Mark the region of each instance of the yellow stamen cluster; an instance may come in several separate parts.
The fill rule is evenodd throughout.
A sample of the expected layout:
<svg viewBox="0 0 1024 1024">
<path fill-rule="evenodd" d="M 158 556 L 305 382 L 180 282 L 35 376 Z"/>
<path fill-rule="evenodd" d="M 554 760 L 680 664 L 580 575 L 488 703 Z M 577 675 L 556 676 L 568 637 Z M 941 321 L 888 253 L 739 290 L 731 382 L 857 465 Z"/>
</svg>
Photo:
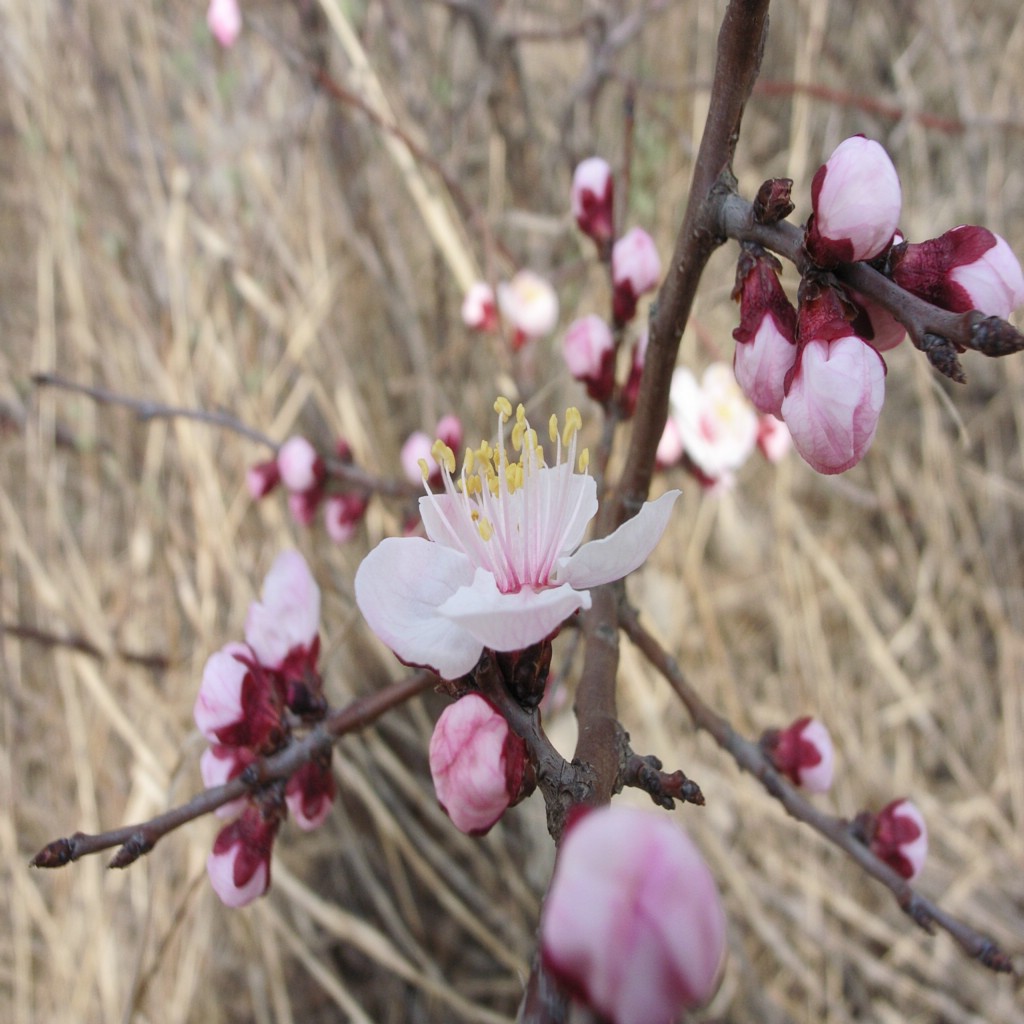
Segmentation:
<svg viewBox="0 0 1024 1024">
<path fill-rule="evenodd" d="M 500 500 L 503 492 L 508 495 L 515 494 L 532 474 L 546 466 L 545 456 L 536 431 L 529 425 L 523 404 L 517 404 L 510 436 L 513 451 L 519 454 L 515 461 L 510 461 L 504 442 L 504 425 L 513 419 L 512 404 L 506 397 L 497 397 L 493 407 L 499 419 L 499 442 L 493 446 L 484 439 L 477 448 L 466 447 L 460 477 L 452 483 L 456 490 L 470 497 L 482 495 L 485 483 L 491 499 Z M 576 407 L 566 409 L 563 426 L 560 431 L 557 416 L 552 415 L 549 421 L 550 440 L 557 445 L 557 461 L 561 461 L 563 448 L 568 449 L 570 459 L 575 450 L 575 438 L 582 426 L 582 417 Z M 438 438 L 431 450 L 432 456 L 450 478 L 455 472 L 456 458 L 450 447 Z M 489 540 L 494 531 L 493 523 L 477 509 L 470 514 L 482 540 Z M 589 463 L 589 451 L 583 448 L 578 457 L 578 472 L 586 473 Z M 426 460 L 419 460 L 424 481 L 430 476 Z"/>
</svg>

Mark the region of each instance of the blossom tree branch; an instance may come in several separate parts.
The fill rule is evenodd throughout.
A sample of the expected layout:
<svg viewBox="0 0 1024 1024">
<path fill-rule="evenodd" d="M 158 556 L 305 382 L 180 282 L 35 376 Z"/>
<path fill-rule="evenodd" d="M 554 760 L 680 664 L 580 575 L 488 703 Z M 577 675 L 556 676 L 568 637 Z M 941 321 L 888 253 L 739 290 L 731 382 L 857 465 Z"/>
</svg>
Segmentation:
<svg viewBox="0 0 1024 1024">
<path fill-rule="evenodd" d="M 387 712 L 420 694 L 438 682 L 436 675 L 428 670 L 420 670 L 408 678 L 354 700 L 344 707 L 330 714 L 320 723 L 276 754 L 256 762 L 234 779 L 223 785 L 206 789 L 187 802 L 147 821 L 96 834 L 77 833 L 51 841 L 32 858 L 30 866 L 49 868 L 61 867 L 82 857 L 120 846 L 109 866 L 122 869 L 152 850 L 161 838 L 183 825 L 245 795 L 287 780 L 303 765 L 323 754 L 342 736 L 365 728 Z"/>
<path fill-rule="evenodd" d="M 755 777 L 792 817 L 808 825 L 851 857 L 863 871 L 883 884 L 892 892 L 900 908 L 918 925 L 932 934 L 937 927 L 947 932 L 969 956 L 996 972 L 1017 973 L 1013 960 L 994 940 L 961 921 L 918 892 L 899 874 L 875 855 L 858 837 L 854 822 L 824 813 L 816 807 L 775 769 L 760 746 L 737 733 L 726 719 L 709 708 L 690 684 L 679 665 L 641 624 L 636 609 L 624 608 L 619 616 L 625 633 L 678 694 L 696 727 L 710 734 L 719 746 L 733 757 L 738 766 Z"/>
<path fill-rule="evenodd" d="M 133 411 L 141 422 L 159 419 L 186 419 L 207 424 L 228 430 L 267 448 L 276 456 L 281 446 L 266 434 L 248 425 L 231 413 L 224 410 L 210 410 L 173 406 L 147 399 L 136 398 L 105 388 L 78 383 L 53 373 L 37 373 L 31 378 L 38 387 L 53 387 L 87 396 L 97 403 L 122 407 Z M 396 498 L 414 498 L 420 495 L 421 489 L 403 480 L 382 478 L 369 473 L 357 465 L 336 457 L 322 456 L 324 465 L 332 477 L 367 493 Z"/>
<path fill-rule="evenodd" d="M 964 383 L 965 377 L 955 353 L 969 348 L 994 358 L 1024 350 L 1024 335 L 999 317 L 987 317 L 977 310 L 961 313 L 947 311 L 915 296 L 865 262 L 841 264 L 834 273 L 840 281 L 888 309 L 906 328 L 915 346 L 925 353 L 936 368 L 957 382 Z M 790 260 L 801 275 L 811 269 L 811 262 L 803 246 L 803 232 L 795 225 L 783 220 L 772 223 L 760 223 L 754 205 L 731 191 L 722 191 L 716 198 L 718 229 L 723 236 L 759 244 Z"/>
<path fill-rule="evenodd" d="M 634 513 L 648 494 L 658 445 L 668 411 L 670 381 L 679 346 L 704 268 L 713 251 L 724 242 L 711 199 L 723 175 L 731 180 L 731 165 L 745 105 L 751 93 L 760 67 L 768 26 L 768 0 L 733 0 L 727 7 L 720 32 L 707 121 L 698 152 L 688 202 L 665 280 L 651 309 L 650 338 L 624 474 L 619 486 L 618 501 L 606 511 L 605 529 Z"/>
</svg>

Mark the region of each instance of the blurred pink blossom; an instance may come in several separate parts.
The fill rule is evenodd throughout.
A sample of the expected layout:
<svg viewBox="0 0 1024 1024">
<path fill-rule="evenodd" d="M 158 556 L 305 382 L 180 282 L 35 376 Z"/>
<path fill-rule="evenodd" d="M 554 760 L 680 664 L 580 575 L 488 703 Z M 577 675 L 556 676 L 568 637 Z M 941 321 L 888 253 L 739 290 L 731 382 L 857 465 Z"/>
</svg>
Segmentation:
<svg viewBox="0 0 1024 1024">
<path fill-rule="evenodd" d="M 777 463 L 790 451 L 793 446 L 791 434 L 784 421 L 769 414 L 764 414 L 759 417 L 757 443 L 759 449 L 767 460 L 772 463 Z"/>
<path fill-rule="evenodd" d="M 258 500 L 270 493 L 280 482 L 280 473 L 276 458 L 255 464 L 247 470 L 246 480 L 247 488 L 253 500 Z"/>
<path fill-rule="evenodd" d="M 246 767 L 257 759 L 257 755 L 249 748 L 214 744 L 206 748 L 200 759 L 200 771 L 204 787 L 211 788 L 226 784 L 244 771 Z M 217 817 L 229 818 L 239 815 L 246 805 L 247 797 L 242 797 L 219 806 L 214 813 Z"/>
<path fill-rule="evenodd" d="M 202 679 L 193 710 L 196 725 L 209 743 L 236 746 L 246 746 L 259 749 L 274 743 L 280 734 L 280 707 L 270 681 L 254 661 L 253 652 L 244 644 L 230 643 L 209 657 L 204 667 Z"/>
<path fill-rule="evenodd" d="M 650 235 L 639 227 L 632 229 L 616 241 L 612 251 L 613 311 L 616 321 L 621 324 L 630 321 L 635 315 L 639 297 L 657 288 L 661 275 L 661 265 L 656 246 Z"/>
<path fill-rule="evenodd" d="M 518 350 L 526 342 L 546 336 L 554 330 L 558 320 L 559 310 L 558 298 L 552 285 L 537 273 L 525 269 L 519 271 L 510 281 L 499 283 L 497 296 L 499 309 L 514 331 L 512 342 L 513 349 Z"/>
<path fill-rule="evenodd" d="M 732 368 L 725 363 L 713 363 L 706 368 L 700 381 L 686 367 L 678 367 L 673 373 L 670 394 L 670 409 L 687 457 L 708 483 L 727 482 L 754 451 L 758 435 L 758 416 L 737 384 Z"/>
<path fill-rule="evenodd" d="M 268 818 L 259 806 L 250 803 L 239 818 L 224 827 L 215 839 L 212 850 L 207 860 L 207 871 L 211 884 L 221 901 L 229 907 L 237 908 L 247 905 L 266 892 L 270 884 L 270 865 L 273 842 L 281 820 L 273 815 Z"/>
<path fill-rule="evenodd" d="M 647 504 L 608 538 L 580 545 L 587 525 L 597 511 L 596 484 L 586 472 L 587 451 L 577 454 L 577 435 L 582 422 L 577 409 L 568 409 L 562 430 L 552 416 L 548 433 L 555 445 L 555 464 L 548 466 L 536 435 L 519 405 L 511 432 L 512 446 L 520 455 L 511 462 L 505 447 L 505 430 L 513 409 L 506 399 L 497 400 L 499 442 L 495 447 L 485 443 L 467 454 L 461 475 L 453 479 L 457 465 L 451 449 L 438 448 L 445 492 L 422 497 L 419 507 L 427 537 L 386 538 L 363 561 L 355 576 L 356 601 L 374 633 L 406 663 L 430 666 L 450 680 L 471 671 L 485 647 L 498 651 L 520 651 L 546 638 L 577 610 L 591 607 L 589 588 L 626 576 L 644 561 L 664 532 L 678 490 Z"/>
<path fill-rule="evenodd" d="M 887 863 L 904 878 L 911 881 L 920 874 L 927 856 L 928 842 L 927 828 L 922 814 L 915 804 L 907 798 L 894 800 L 875 816 L 873 833 L 870 838 L 870 847 L 876 856 Z"/>
<path fill-rule="evenodd" d="M 305 493 L 317 488 L 325 476 L 325 467 L 316 450 L 308 440 L 300 436 L 294 436 L 283 442 L 278 451 L 277 463 L 281 479 L 285 487 L 293 493 Z"/>
<path fill-rule="evenodd" d="M 705 1003 L 716 989 L 725 952 L 726 921 L 715 881 L 692 841 L 671 819 L 661 813 L 612 805 L 586 813 L 570 826 L 563 839 L 541 921 L 541 948 L 545 965 L 572 991 L 612 1024 L 670 1024 L 684 1010 Z"/>
<path fill-rule="evenodd" d="M 601 247 L 611 240 L 614 231 L 613 216 L 614 179 L 608 162 L 602 158 L 594 156 L 582 161 L 574 171 L 571 190 L 571 205 L 573 214 L 580 229 Z"/>
<path fill-rule="evenodd" d="M 828 730 L 820 720 L 810 717 L 802 717 L 783 730 L 770 730 L 762 742 L 774 767 L 798 786 L 812 793 L 825 793 L 831 787 L 834 771 L 834 747 Z"/>
<path fill-rule="evenodd" d="M 355 534 L 366 513 L 368 503 L 366 495 L 355 493 L 329 495 L 324 502 L 324 515 L 325 527 L 330 538 L 336 543 L 347 543 Z"/>
<path fill-rule="evenodd" d="M 472 330 L 480 332 L 494 332 L 498 326 L 498 312 L 494 292 L 490 285 L 482 281 L 477 281 L 472 284 L 466 293 L 461 308 L 461 316 L 464 324 Z"/>
<path fill-rule="evenodd" d="M 615 345 L 611 330 L 603 318 L 595 314 L 589 314 L 573 322 L 566 331 L 563 340 L 563 354 L 567 365 L 574 378 L 585 384 L 588 395 L 596 401 L 606 401 L 614 391 Z"/>
<path fill-rule="evenodd" d="M 844 140 L 818 170 L 812 182 L 812 216 L 806 232 L 805 245 L 810 256 L 819 266 L 830 267 L 837 263 L 873 259 L 889 247 L 898 226 L 901 209 L 901 190 L 898 175 L 890 157 L 879 143 L 859 135 Z"/>
<path fill-rule="evenodd" d="M 336 793 L 336 784 L 329 763 L 325 764 L 318 761 L 310 761 L 301 767 L 289 778 L 285 790 L 285 798 L 287 806 L 299 828 L 305 831 L 310 831 L 322 824 L 330 810 Z"/>
<path fill-rule="evenodd" d="M 264 580 L 260 600 L 250 605 L 245 625 L 245 638 L 260 664 L 274 671 L 281 671 L 289 661 L 314 659 L 319 650 L 320 591 L 304 558 L 297 550 L 286 550 L 278 555 Z"/>
<path fill-rule="evenodd" d="M 210 0 L 207 13 L 207 23 L 211 33 L 219 44 L 226 49 L 232 47 L 241 31 L 242 21 L 238 0 Z"/>
<path fill-rule="evenodd" d="M 459 830 L 471 835 L 482 835 L 488 831 L 520 793 L 526 760 L 525 743 L 510 731 L 504 717 L 482 696 L 470 692 L 447 707 L 437 720 L 429 747 L 430 769 L 439 803 Z"/>
</svg>

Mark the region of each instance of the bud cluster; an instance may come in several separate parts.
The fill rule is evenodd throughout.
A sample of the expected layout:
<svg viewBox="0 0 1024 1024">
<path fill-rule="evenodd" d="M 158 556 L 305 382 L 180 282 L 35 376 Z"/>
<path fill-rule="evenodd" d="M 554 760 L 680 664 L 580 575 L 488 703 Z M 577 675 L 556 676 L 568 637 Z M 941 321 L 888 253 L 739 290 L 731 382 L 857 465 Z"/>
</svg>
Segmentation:
<svg viewBox="0 0 1024 1024">
<path fill-rule="evenodd" d="M 462 322 L 470 329 L 479 333 L 496 333 L 505 324 L 511 332 L 510 341 L 513 351 L 519 351 L 525 344 L 551 334 L 557 324 L 559 313 L 558 297 L 550 282 L 532 270 L 522 268 L 510 280 L 498 283 L 496 295 L 492 286 L 483 281 L 476 281 L 465 294 L 461 309 Z"/>
<path fill-rule="evenodd" d="M 614 178 L 608 162 L 597 156 L 582 161 L 574 172 L 570 196 L 572 212 L 580 230 L 594 241 L 601 259 L 609 265 L 612 292 L 610 322 L 594 313 L 584 316 L 570 324 L 563 338 L 563 355 L 572 376 L 584 385 L 589 396 L 602 404 L 611 401 L 615 393 L 617 357 L 624 328 L 635 318 L 640 298 L 656 288 L 661 278 L 661 264 L 655 243 L 646 231 L 636 226 L 616 239 L 614 219 Z M 631 416 L 635 408 L 648 338 L 645 330 L 633 344 L 629 370 L 618 397 L 618 403 L 625 417 Z"/>
<path fill-rule="evenodd" d="M 261 601 L 251 604 L 245 627 L 245 643 L 230 643 L 208 658 L 193 711 L 197 727 L 210 744 L 199 763 L 206 787 L 220 786 L 242 774 L 250 765 L 286 747 L 296 722 L 312 723 L 327 712 L 318 671 L 320 592 L 303 557 L 293 550 L 279 554 L 264 582 Z M 304 764 L 282 785 L 268 786 L 218 808 L 220 817 L 238 816 L 217 835 L 207 864 L 210 880 L 220 899 L 230 907 L 243 906 L 265 892 L 270 885 L 270 859 L 274 837 L 289 810 L 302 830 L 314 829 L 324 820 L 334 798 L 335 788 L 329 756 Z"/>
<path fill-rule="evenodd" d="M 340 544 L 350 540 L 366 513 L 368 498 L 364 493 L 353 491 L 330 493 L 326 490 L 327 468 L 323 458 L 305 437 L 293 436 L 282 443 L 274 459 L 255 464 L 247 472 L 247 485 L 251 498 L 258 500 L 270 494 L 280 483 L 288 493 L 288 507 L 294 521 L 303 526 L 311 526 L 322 504 L 325 527 L 331 539 Z M 346 441 L 339 439 L 336 445 L 336 458 L 347 465 L 352 463 L 352 453 Z"/>
<path fill-rule="evenodd" d="M 739 261 L 734 295 L 741 308 L 733 366 L 740 385 L 757 409 L 785 420 L 798 453 L 818 472 L 832 474 L 845 471 L 861 460 L 873 441 L 884 401 L 886 366 L 881 353 L 898 345 L 907 331 L 891 312 L 870 299 L 842 287 L 830 272 L 845 263 L 868 261 L 905 290 L 945 310 L 962 313 L 976 308 L 986 315 L 1005 318 L 1024 302 L 1024 274 L 1008 243 L 983 227 L 961 226 L 923 243 L 907 243 L 898 231 L 902 197 L 896 169 L 881 144 L 856 135 L 839 144 L 812 181 L 812 213 L 804 229 L 803 243 L 810 265 L 802 280 L 795 310 L 779 282 L 780 263 L 757 245 L 745 244 Z"/>
</svg>

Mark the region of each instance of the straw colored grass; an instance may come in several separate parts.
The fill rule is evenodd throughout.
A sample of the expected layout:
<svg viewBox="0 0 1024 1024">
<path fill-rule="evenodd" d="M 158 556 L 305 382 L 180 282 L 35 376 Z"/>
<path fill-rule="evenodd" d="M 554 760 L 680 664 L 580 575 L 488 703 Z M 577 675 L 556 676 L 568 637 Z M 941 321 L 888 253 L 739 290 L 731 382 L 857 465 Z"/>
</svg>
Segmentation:
<svg viewBox="0 0 1024 1024">
<path fill-rule="evenodd" d="M 468 337 L 457 318 L 463 280 L 474 267 L 495 279 L 526 263 L 557 279 L 564 317 L 605 308 L 603 286 L 567 214 L 571 162 L 598 150 L 622 164 L 624 88 L 636 93 L 628 223 L 644 223 L 669 252 L 703 115 L 721 3 L 665 4 L 608 56 L 617 74 L 595 98 L 574 93 L 589 69 L 580 35 L 522 41 L 516 63 L 479 55 L 467 26 L 438 2 L 320 3 L 304 30 L 294 4 L 242 1 L 247 27 L 233 52 L 219 53 L 205 31 L 203 2 L 10 0 L 0 7 L 0 618 L 91 649 L 6 635 L 0 642 L 0 1018 L 18 1023 L 506 1021 L 514 1015 L 552 856 L 538 799 L 515 810 L 482 842 L 457 835 L 436 806 L 426 775 L 426 740 L 441 701 L 433 696 L 338 746 L 339 805 L 317 834 L 281 833 L 270 897 L 242 913 L 223 910 L 204 880 L 213 821 L 180 830 L 127 872 L 110 873 L 96 857 L 52 873 L 27 869 L 29 856 L 52 837 L 141 820 L 187 798 L 200 784 L 191 706 L 206 655 L 241 632 L 247 605 L 277 550 L 296 544 L 310 557 L 324 592 L 323 662 L 330 699 L 339 704 L 402 671 L 360 626 L 351 580 L 366 547 L 399 528 L 406 509 L 375 502 L 359 539 L 343 548 L 291 524 L 282 500 L 248 501 L 243 471 L 264 453 L 244 438 L 183 419 L 137 423 L 130 412 L 29 383 L 37 370 L 180 406 L 226 409 L 279 439 L 299 430 L 325 446 L 344 435 L 361 463 L 393 476 L 402 439 L 451 410 L 486 434 L 495 392 L 514 393 L 543 415 L 584 399 L 549 341 L 516 360 L 499 344 Z M 1015 952 L 1024 953 L 1024 362 L 967 360 L 965 389 L 939 382 L 915 351 L 892 352 L 883 419 L 870 457 L 842 479 L 819 479 L 795 459 L 776 468 L 750 463 L 732 494 L 710 499 L 689 482 L 671 535 L 629 587 L 649 623 L 715 706 L 748 735 L 814 710 L 833 728 L 842 767 L 827 806 L 844 815 L 910 793 L 925 812 L 933 842 L 920 888 Z M 778 0 L 760 89 L 748 110 L 735 171 L 748 195 L 768 175 L 792 175 L 806 217 L 809 177 L 834 144 L 857 130 L 884 141 L 905 183 L 905 232 L 922 239 L 963 221 L 989 224 L 1024 254 L 1024 13 L 1012 0 L 900 3 Z M 679 811 L 707 856 L 729 905 L 731 958 L 709 1018 L 774 1022 L 1019 1022 L 1020 985 L 967 962 L 947 937 L 920 933 L 876 884 L 792 820 L 688 722 L 668 688 L 624 642 L 622 716 L 636 746 L 681 767 L 701 784 L 709 806 Z M 711 264 L 680 358 L 696 368 L 731 353 L 733 248 L 727 245 Z M 322 51 L 336 79 L 441 164 L 464 195 L 362 112 L 313 88 L 306 59 Z M 581 4 L 505 4 L 507 24 L 529 31 L 578 24 Z M 564 711 L 550 725 L 568 750 L 573 719 Z M 590 8 L 635 15 L 644 5 L 606 2 Z"/>
</svg>

